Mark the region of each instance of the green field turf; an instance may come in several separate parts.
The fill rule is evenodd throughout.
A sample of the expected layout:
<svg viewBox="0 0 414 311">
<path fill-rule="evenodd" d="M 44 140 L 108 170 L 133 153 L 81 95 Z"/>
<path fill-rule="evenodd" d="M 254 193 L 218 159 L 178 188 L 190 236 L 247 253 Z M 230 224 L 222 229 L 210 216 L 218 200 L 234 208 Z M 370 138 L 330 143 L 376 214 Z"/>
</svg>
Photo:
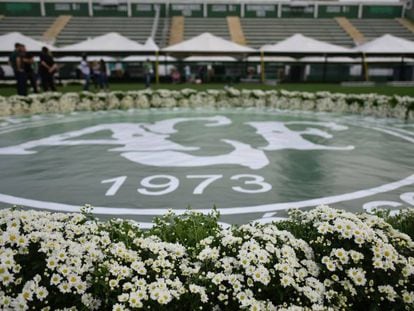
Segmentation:
<svg viewBox="0 0 414 311">
<path fill-rule="evenodd" d="M 380 85 L 369 87 L 342 86 L 338 84 L 281 84 L 277 86 L 273 86 L 258 84 L 251 84 L 241 83 L 232 85 L 233 86 L 240 89 L 261 89 L 265 90 L 276 89 L 283 89 L 291 91 L 301 91 L 312 92 L 325 91 L 347 93 L 375 93 L 389 95 L 414 96 L 414 87 L 399 87 L 384 85 Z M 211 89 L 220 89 L 224 87 L 224 84 L 204 84 L 200 85 L 190 84 L 156 84 L 152 85 L 153 90 L 159 88 L 166 89 L 173 89 L 192 88 L 200 90 Z M 115 83 L 110 85 L 110 90 L 117 90 L 126 91 L 143 89 L 145 85 L 137 83 Z M 78 92 L 82 90 L 82 86 L 80 85 L 59 86 L 57 91 L 64 92 Z M 0 86 L 0 95 L 4 96 L 8 96 L 16 94 L 15 87 L 11 86 Z M 95 91 L 92 86 L 89 90 Z"/>
</svg>

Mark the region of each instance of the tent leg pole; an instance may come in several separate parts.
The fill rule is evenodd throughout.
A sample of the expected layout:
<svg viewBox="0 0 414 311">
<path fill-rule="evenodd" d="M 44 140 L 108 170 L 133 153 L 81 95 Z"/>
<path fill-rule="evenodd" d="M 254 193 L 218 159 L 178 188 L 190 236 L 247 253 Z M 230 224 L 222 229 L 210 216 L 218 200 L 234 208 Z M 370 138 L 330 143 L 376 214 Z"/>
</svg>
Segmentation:
<svg viewBox="0 0 414 311">
<path fill-rule="evenodd" d="M 265 71 L 264 56 L 264 52 L 265 51 L 261 50 L 261 82 L 264 83 L 265 81 Z"/>
<path fill-rule="evenodd" d="M 158 86 L 159 82 L 159 53 L 160 52 L 156 51 L 156 56 L 155 71 L 155 77 L 156 83 Z"/>
<path fill-rule="evenodd" d="M 400 70 L 400 75 L 399 79 L 400 81 L 404 81 L 404 75 L 405 77 L 404 72 L 405 74 L 404 70 L 405 72 L 404 68 L 405 70 L 404 65 L 404 56 L 401 57 Z"/>
<path fill-rule="evenodd" d="M 366 61 L 365 53 L 362 54 L 363 67 L 364 77 L 365 81 L 369 81 L 368 65 Z"/>
</svg>

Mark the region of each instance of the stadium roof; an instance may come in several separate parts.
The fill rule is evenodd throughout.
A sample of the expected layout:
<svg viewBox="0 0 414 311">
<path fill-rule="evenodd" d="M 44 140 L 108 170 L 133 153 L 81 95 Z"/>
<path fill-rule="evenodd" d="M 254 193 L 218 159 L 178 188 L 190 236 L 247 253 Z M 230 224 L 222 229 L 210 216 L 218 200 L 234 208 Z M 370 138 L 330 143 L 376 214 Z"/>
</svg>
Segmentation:
<svg viewBox="0 0 414 311">
<path fill-rule="evenodd" d="M 206 32 L 201 34 L 197 36 L 174 45 L 168 47 L 163 49 L 164 52 L 183 53 L 197 52 L 200 53 L 243 53 L 254 52 L 255 50 L 251 48 L 241 45 L 214 35 L 210 33 Z"/>
<path fill-rule="evenodd" d="M 42 47 L 46 46 L 50 50 L 56 50 L 53 46 L 47 44 L 40 41 L 35 40 L 18 32 L 12 32 L 4 35 L 0 35 L 0 52 L 12 52 L 15 48 L 14 46 L 17 42 L 25 45 L 27 50 L 33 52 L 37 52 L 41 51 Z"/>
</svg>

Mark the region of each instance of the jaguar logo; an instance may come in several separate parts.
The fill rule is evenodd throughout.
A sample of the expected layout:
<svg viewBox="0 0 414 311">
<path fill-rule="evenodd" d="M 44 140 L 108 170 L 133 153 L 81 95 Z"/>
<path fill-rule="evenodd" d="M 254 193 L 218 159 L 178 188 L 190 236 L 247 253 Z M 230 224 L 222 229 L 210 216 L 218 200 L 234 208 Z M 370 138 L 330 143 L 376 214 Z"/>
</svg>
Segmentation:
<svg viewBox="0 0 414 311">
<path fill-rule="evenodd" d="M 352 120 L 343 117 L 331 118 L 289 114 L 257 112 L 223 112 L 218 115 L 202 112 L 148 112 L 136 111 L 77 114 L 60 118 L 42 116 L 29 121 L 17 119 L 0 128 L 0 202 L 56 211 L 77 212 L 84 203 L 93 204 L 95 213 L 101 215 L 123 215 L 139 221 L 143 227 L 150 227 L 152 217 L 163 214 L 170 208 L 181 214 L 188 205 L 204 213 L 208 213 L 213 205 L 217 206 L 225 222 L 270 221 L 281 219 L 288 208 L 310 208 L 324 203 L 344 208 L 359 206 L 360 210 L 388 205 L 392 208 L 401 207 L 404 202 L 412 202 L 413 166 L 410 157 L 404 156 L 413 152 L 414 135 L 409 125 L 400 124 L 396 126 Z M 392 158 L 388 150 L 393 150 Z"/>
<path fill-rule="evenodd" d="M 164 120 L 153 123 L 123 123 L 103 124 L 82 129 L 63 133 L 36 140 L 29 141 L 18 145 L 0 148 L 0 154 L 15 155 L 29 155 L 37 152 L 35 148 L 49 146 L 103 145 L 115 146 L 108 151 L 119 152 L 122 157 L 138 164 L 162 167 L 196 167 L 218 165 L 239 165 L 255 170 L 263 168 L 270 163 L 264 151 L 274 151 L 286 149 L 299 150 L 352 150 L 354 146 L 328 146 L 314 143 L 304 137 L 304 135 L 321 137 L 328 139 L 334 137 L 326 131 L 311 127 L 301 131 L 290 130 L 289 125 L 302 125 L 317 126 L 333 131 L 343 131 L 348 128 L 332 122 L 279 122 L 275 121 L 265 122 L 246 122 L 250 127 L 268 143 L 256 149 L 247 143 L 223 138 L 222 141 L 234 148 L 230 153 L 214 156 L 199 156 L 188 153 L 201 149 L 197 146 L 186 146 L 171 141 L 171 135 L 177 132 L 175 128 L 177 124 L 187 122 L 204 122 L 206 130 L 210 127 L 226 126 L 232 123 L 230 119 L 224 116 L 201 118 L 176 118 Z M 112 134 L 110 139 L 78 139 L 83 136 L 109 130 Z"/>
</svg>

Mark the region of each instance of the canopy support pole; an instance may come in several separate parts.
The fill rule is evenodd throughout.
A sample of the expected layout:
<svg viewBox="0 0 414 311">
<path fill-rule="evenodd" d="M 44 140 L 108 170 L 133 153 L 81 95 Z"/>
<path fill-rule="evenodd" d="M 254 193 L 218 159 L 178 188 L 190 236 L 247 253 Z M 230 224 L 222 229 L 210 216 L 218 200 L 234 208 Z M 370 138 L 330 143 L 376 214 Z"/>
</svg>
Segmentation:
<svg viewBox="0 0 414 311">
<path fill-rule="evenodd" d="M 368 64 L 366 61 L 365 53 L 362 53 L 362 61 L 363 71 L 364 79 L 365 81 L 369 81 Z"/>
<path fill-rule="evenodd" d="M 262 50 L 260 51 L 261 59 L 261 82 L 264 83 L 265 81 L 265 70 L 264 55 L 264 51 Z"/>
<path fill-rule="evenodd" d="M 328 60 L 327 58 L 327 54 L 324 55 L 323 71 L 323 82 L 326 82 L 327 66 L 327 62 Z"/>
<path fill-rule="evenodd" d="M 157 49 L 156 54 L 155 71 L 155 76 L 156 84 L 159 84 L 159 52 Z"/>
<path fill-rule="evenodd" d="M 404 55 L 402 55 L 400 65 L 400 70 L 399 79 L 400 81 L 404 81 L 405 75 L 404 60 Z"/>
</svg>

